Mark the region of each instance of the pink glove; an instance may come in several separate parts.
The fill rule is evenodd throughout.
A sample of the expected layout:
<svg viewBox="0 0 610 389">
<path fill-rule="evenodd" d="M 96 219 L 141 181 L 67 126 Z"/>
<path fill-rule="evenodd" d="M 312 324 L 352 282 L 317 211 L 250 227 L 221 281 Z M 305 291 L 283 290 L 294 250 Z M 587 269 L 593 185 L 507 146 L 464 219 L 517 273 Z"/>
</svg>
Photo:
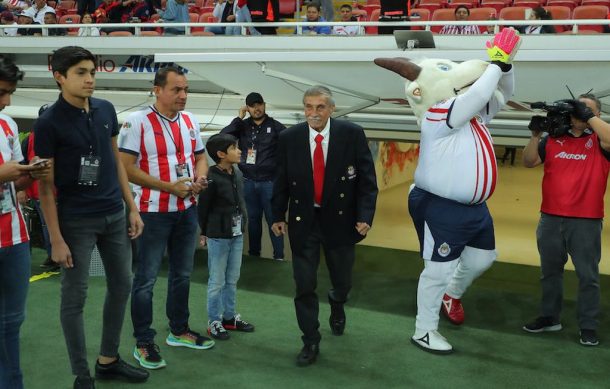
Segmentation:
<svg viewBox="0 0 610 389">
<path fill-rule="evenodd" d="M 493 42 L 490 41 L 486 42 L 487 48 L 491 48 L 495 46 L 499 48 L 507 54 L 511 55 L 514 50 L 518 48 L 521 38 L 513 28 L 504 28 L 501 32 L 497 33 L 494 37 Z"/>
</svg>

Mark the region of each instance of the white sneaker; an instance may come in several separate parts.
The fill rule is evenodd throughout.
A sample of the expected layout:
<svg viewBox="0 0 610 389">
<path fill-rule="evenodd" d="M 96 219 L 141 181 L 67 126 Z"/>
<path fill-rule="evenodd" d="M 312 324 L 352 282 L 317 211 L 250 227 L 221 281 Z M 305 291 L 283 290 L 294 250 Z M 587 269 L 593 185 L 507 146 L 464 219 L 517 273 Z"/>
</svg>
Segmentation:
<svg viewBox="0 0 610 389">
<path fill-rule="evenodd" d="M 276 261 L 284 261 L 284 258 L 275 258 Z"/>
<path fill-rule="evenodd" d="M 453 352 L 453 348 L 441 334 L 436 330 L 424 332 L 417 331 L 411 339 L 411 342 L 417 346 L 421 349 L 428 352 L 439 354 L 448 354 Z"/>
</svg>

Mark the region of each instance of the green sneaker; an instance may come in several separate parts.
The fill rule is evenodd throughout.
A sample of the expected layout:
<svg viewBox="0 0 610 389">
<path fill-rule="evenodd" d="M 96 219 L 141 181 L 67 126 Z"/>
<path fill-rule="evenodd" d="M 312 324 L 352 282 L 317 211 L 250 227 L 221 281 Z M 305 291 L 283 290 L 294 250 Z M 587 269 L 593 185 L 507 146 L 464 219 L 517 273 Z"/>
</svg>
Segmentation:
<svg viewBox="0 0 610 389">
<path fill-rule="evenodd" d="M 133 354 L 134 358 L 138 361 L 141 366 L 147 369 L 158 369 L 162 368 L 166 366 L 166 362 L 161 356 L 159 347 L 153 342 L 138 342 L 134 349 Z"/>
<path fill-rule="evenodd" d="M 198 333 L 187 329 L 187 331 L 182 334 L 178 335 L 171 333 L 167 336 L 166 341 L 167 345 L 171 346 L 180 347 L 186 347 L 196 349 L 209 349 L 213 347 L 215 343 L 212 339 L 202 336 Z"/>
</svg>

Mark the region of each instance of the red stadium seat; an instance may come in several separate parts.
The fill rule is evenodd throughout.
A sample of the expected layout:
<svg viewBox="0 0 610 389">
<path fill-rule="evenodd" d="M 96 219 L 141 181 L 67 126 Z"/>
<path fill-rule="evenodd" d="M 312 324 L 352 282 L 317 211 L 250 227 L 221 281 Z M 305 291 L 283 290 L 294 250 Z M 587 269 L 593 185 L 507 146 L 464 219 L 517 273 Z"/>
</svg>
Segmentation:
<svg viewBox="0 0 610 389">
<path fill-rule="evenodd" d="M 536 8 L 542 5 L 541 1 L 535 0 L 514 0 L 513 5 L 514 6 L 526 7 L 531 8 Z"/>
<path fill-rule="evenodd" d="M 561 6 L 545 6 L 544 8 L 549 12 L 554 20 L 567 20 L 571 19 L 571 10 L 569 7 Z M 566 25 L 555 25 L 556 33 L 560 33 L 571 28 Z"/>
<path fill-rule="evenodd" d="M 481 3 L 481 7 L 491 7 L 495 9 L 497 14 L 498 13 L 499 13 L 501 9 L 505 8 L 507 6 L 505 2 L 501 0 L 483 0 Z"/>
<path fill-rule="evenodd" d="M 75 1 L 73 0 L 64 0 L 60 2 L 56 7 L 58 9 L 66 10 L 75 8 L 76 6 Z"/>
<path fill-rule="evenodd" d="M 610 7 L 610 0 L 582 0 L 581 4 L 579 5 L 599 5 L 603 6 Z"/>
<path fill-rule="evenodd" d="M 572 11 L 578 4 L 573 0 L 548 0 L 547 2 L 547 6 L 554 6 L 552 7 L 559 6 L 567 7 Z"/>
<path fill-rule="evenodd" d="M 495 8 L 491 7 L 481 7 L 479 8 L 475 8 L 470 10 L 470 15 L 469 20 L 479 20 L 477 21 L 486 20 L 490 20 L 492 17 L 495 18 L 497 17 L 497 13 Z"/>
<path fill-rule="evenodd" d="M 140 34 L 140 36 L 160 36 L 161 34 L 157 31 L 141 31 Z"/>
<path fill-rule="evenodd" d="M 189 13 L 190 22 L 192 23 L 196 23 L 198 20 L 200 15 L 197 13 Z"/>
<path fill-rule="evenodd" d="M 525 11 L 531 7 L 506 7 L 501 10 L 498 16 L 500 20 L 525 20 Z"/>
<path fill-rule="evenodd" d="M 280 15 L 284 15 L 288 16 L 292 18 L 297 9 L 296 1 L 294 0 L 279 0 L 279 11 Z"/>
<path fill-rule="evenodd" d="M 478 1 L 476 0 L 454 0 L 449 3 L 447 3 L 445 7 L 454 9 L 460 6 L 465 6 L 469 9 L 474 8 L 478 5 Z"/>
<path fill-rule="evenodd" d="M 133 36 L 133 34 L 129 31 L 113 31 L 108 33 L 108 36 L 119 37 Z"/>
<path fill-rule="evenodd" d="M 455 21 L 455 9 L 437 9 L 432 13 L 431 21 Z M 432 26 L 430 30 L 434 33 L 438 33 L 442 30 L 443 26 Z"/>
<path fill-rule="evenodd" d="M 608 15 L 609 11 L 609 7 L 601 5 L 583 5 L 575 8 L 573 12 L 572 18 L 576 20 L 581 19 L 606 19 Z M 604 32 L 604 25 L 582 25 L 578 26 L 578 31 L 590 30 L 600 32 Z"/>
<path fill-rule="evenodd" d="M 445 5 L 442 0 L 420 0 L 419 5 L 418 3 L 418 8 L 424 8 L 429 10 L 433 13 L 435 10 L 439 9 L 444 8 Z"/>
<path fill-rule="evenodd" d="M 422 22 L 429 21 L 431 16 L 429 10 L 424 8 L 411 8 L 410 20 L 414 22 Z M 414 30 L 423 30 L 426 28 L 423 26 L 415 26 L 410 29 Z M 416 14 L 420 16 L 415 17 L 412 15 Z"/>
</svg>

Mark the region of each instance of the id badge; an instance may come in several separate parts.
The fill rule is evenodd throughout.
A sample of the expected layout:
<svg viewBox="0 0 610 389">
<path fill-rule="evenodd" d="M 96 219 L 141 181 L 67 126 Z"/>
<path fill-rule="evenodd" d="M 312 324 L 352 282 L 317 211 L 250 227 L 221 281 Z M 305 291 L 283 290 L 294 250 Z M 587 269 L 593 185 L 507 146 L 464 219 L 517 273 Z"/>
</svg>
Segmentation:
<svg viewBox="0 0 610 389">
<path fill-rule="evenodd" d="M 78 180 L 78 185 L 91 186 L 98 186 L 98 179 L 101 163 L 101 159 L 99 156 L 91 155 L 81 155 L 81 161 L 80 170 Z"/>
<path fill-rule="evenodd" d="M 10 183 L 4 183 L 0 185 L 0 214 L 4 214 L 12 212 L 16 209 L 13 200 L 11 193 L 11 187 Z"/>
<path fill-rule="evenodd" d="M 242 235 L 242 216 L 241 214 L 237 214 L 232 217 L 232 236 L 238 236 Z"/>
<path fill-rule="evenodd" d="M 246 164 L 255 164 L 256 162 L 256 150 L 251 148 L 249 148 L 247 152 Z"/>
<path fill-rule="evenodd" d="M 175 166 L 176 174 L 178 179 L 185 177 L 190 177 L 190 169 L 188 164 L 186 163 L 182 163 L 180 164 L 176 164 Z"/>
</svg>

